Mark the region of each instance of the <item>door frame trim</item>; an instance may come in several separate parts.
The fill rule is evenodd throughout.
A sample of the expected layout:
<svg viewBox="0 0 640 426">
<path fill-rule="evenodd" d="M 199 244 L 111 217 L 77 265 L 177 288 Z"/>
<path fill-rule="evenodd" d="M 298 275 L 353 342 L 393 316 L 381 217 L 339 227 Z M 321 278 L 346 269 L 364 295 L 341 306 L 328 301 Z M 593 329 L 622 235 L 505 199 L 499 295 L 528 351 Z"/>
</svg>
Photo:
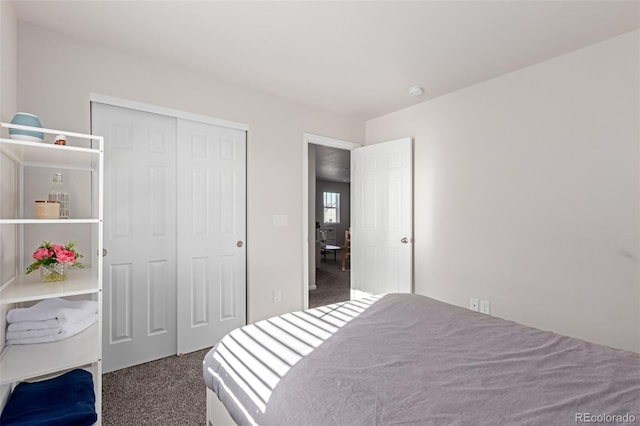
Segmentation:
<svg viewBox="0 0 640 426">
<path fill-rule="evenodd" d="M 309 212 L 309 144 L 319 145 L 347 150 L 351 151 L 362 146 L 361 144 L 343 140 L 307 133 L 303 133 L 302 160 L 302 259 L 302 280 L 303 284 L 302 299 L 303 309 L 309 309 Z"/>
<path fill-rule="evenodd" d="M 219 119 L 207 116 L 150 104 L 130 100 L 111 96 L 94 93 L 90 93 L 89 102 L 95 102 L 151 113 L 204 123 L 224 127 L 241 130 L 249 132 L 249 127 L 247 124 Z"/>
</svg>

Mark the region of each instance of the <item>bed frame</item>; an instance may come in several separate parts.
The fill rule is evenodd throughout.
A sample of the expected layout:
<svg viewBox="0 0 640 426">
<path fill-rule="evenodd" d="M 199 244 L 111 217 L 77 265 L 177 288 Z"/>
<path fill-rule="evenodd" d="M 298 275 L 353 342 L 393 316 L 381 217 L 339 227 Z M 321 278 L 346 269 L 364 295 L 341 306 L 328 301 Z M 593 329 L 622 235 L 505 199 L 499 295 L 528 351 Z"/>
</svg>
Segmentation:
<svg viewBox="0 0 640 426">
<path fill-rule="evenodd" d="M 206 408 L 207 426 L 236 426 L 236 424 L 230 416 L 228 412 L 216 394 L 212 390 L 207 388 L 206 395 Z"/>
</svg>

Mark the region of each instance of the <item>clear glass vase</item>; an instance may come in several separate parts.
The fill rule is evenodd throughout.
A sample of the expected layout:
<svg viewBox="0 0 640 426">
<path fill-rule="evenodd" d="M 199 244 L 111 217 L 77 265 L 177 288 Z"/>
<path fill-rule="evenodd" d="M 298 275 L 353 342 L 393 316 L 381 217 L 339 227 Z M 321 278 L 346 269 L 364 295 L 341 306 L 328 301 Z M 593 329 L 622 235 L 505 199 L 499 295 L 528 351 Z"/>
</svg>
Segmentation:
<svg viewBox="0 0 640 426">
<path fill-rule="evenodd" d="M 48 265 L 41 265 L 39 269 L 40 269 L 40 276 L 42 282 L 54 282 L 63 281 L 66 276 L 66 269 L 64 263 L 53 263 Z"/>
</svg>

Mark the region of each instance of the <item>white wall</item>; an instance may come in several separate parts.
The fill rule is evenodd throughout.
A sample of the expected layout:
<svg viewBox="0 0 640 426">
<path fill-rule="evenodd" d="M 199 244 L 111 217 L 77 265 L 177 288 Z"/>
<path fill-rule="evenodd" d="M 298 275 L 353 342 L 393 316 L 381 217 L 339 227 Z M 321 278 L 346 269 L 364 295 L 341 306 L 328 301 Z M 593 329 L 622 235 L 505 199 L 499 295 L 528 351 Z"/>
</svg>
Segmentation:
<svg viewBox="0 0 640 426">
<path fill-rule="evenodd" d="M 248 124 L 247 197 L 248 318 L 252 322 L 277 314 L 303 308 L 302 281 L 302 256 L 299 245 L 303 238 L 301 213 L 302 135 L 307 132 L 348 140 L 363 140 L 364 122 L 312 108 L 280 98 L 229 85 L 173 65 L 131 55 L 20 22 L 18 28 L 18 52 L 29 52 L 18 56 L 18 108 L 39 115 L 44 126 L 89 132 L 89 93 L 97 93 Z M 288 227 L 274 227 L 272 217 L 277 214 L 288 216 Z M 273 304 L 273 290 L 282 290 L 282 303 Z"/>
<path fill-rule="evenodd" d="M 636 31 L 367 122 L 366 144 L 408 136 L 415 137 L 415 292 L 466 307 L 471 296 L 491 301 L 492 314 L 541 328 L 620 348 L 640 351 L 639 216 L 639 35 Z"/>
<path fill-rule="evenodd" d="M 638 35 L 637 31 L 368 122 L 366 126 L 367 144 L 409 135 L 415 138 L 416 171 L 415 224 L 416 292 L 465 306 L 470 295 L 490 300 L 495 315 L 617 347 L 640 350 L 640 299 L 638 279 L 639 187 L 638 180 Z M 278 98 L 229 85 L 170 64 L 159 63 L 21 23 L 17 40 L 19 49 L 29 53 L 18 55 L 17 109 L 37 114 L 46 126 L 89 132 L 89 93 L 93 92 L 183 110 L 248 124 L 248 308 L 250 322 L 302 307 L 301 232 L 301 134 L 305 132 L 356 141 L 362 140 L 364 123 Z M 2 2 L 2 49 L 0 106 L 11 103 L 13 85 L 6 82 L 5 33 L 11 34 L 13 11 L 6 13 L 6 2 Z M 289 227 L 273 227 L 273 214 L 287 214 Z M 272 304 L 272 291 L 282 289 L 282 304 Z M 13 112 L 2 107 L 0 114 L 5 121 Z M 275 241 L 281 249 L 272 250 Z"/>
<path fill-rule="evenodd" d="M 17 52 L 17 26 L 16 15 L 13 4 L 9 2 L 3 1 L 0 4 L 0 119 L 4 122 L 9 122 L 12 118 L 16 111 Z"/>
<path fill-rule="evenodd" d="M 0 120 L 9 123 L 16 111 L 17 57 L 17 33 L 16 16 L 13 4 L 6 2 L 0 2 Z M 15 276 L 16 257 L 15 259 L 17 227 L 12 225 L 0 225 L 0 287 Z M 4 194 L 16 194 L 11 199 L 3 199 L 0 208 L 0 218 L 6 218 L 15 217 L 17 210 L 17 195 L 14 191 L 17 177 L 17 170 L 14 162 L 0 153 L 0 186 Z M 4 323 L 0 319 L 0 337 L 4 336 Z M 3 345 L 4 337 L 0 340 L 0 350 Z M 0 136 L 8 137 L 6 133 Z M 3 320 L 5 316 L 0 316 Z"/>
<path fill-rule="evenodd" d="M 8 123 L 16 112 L 17 60 L 17 31 L 16 16 L 13 4 L 5 1 L 0 1 L 0 120 Z M 13 225 L 0 225 L 0 287 L 13 278 L 16 272 L 17 226 Z M 0 184 L 2 193 L 7 194 L 15 193 L 17 174 L 15 163 L 0 153 Z M 11 198 L 3 199 L 0 206 L 0 218 L 15 217 L 17 205 L 17 194 Z M 1 305 L 0 310 L 0 351 L 4 348 L 6 321 L 6 313 L 13 305 Z M 0 407 L 4 407 L 9 395 L 10 385 L 0 386 Z"/>
</svg>

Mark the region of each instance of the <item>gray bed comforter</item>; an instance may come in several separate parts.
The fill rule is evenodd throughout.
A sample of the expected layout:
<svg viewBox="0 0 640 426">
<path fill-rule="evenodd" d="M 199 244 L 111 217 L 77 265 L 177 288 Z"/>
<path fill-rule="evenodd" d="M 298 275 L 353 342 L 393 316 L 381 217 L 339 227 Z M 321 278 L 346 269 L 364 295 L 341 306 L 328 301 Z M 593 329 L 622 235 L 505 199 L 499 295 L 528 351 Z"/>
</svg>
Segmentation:
<svg viewBox="0 0 640 426">
<path fill-rule="evenodd" d="M 291 425 L 571 425 L 583 423 L 640 424 L 640 354 L 614 349 L 543 331 L 457 307 L 419 295 L 389 294 L 363 305 L 337 305 L 293 318 L 291 313 L 285 323 L 254 324 L 261 334 L 271 326 L 277 333 L 283 332 L 292 357 L 277 350 L 271 351 L 267 340 L 252 331 L 247 338 L 224 339 L 204 357 L 204 376 L 207 386 L 215 392 L 238 424 Z M 307 321 L 316 340 L 290 330 L 288 325 Z M 255 353 L 250 360 L 234 359 L 229 347 Z M 326 334 L 311 317 L 327 321 Z M 249 379 L 240 378 L 246 370 L 258 371 Z M 268 366 L 273 356 L 276 367 Z M 222 349 L 225 357 L 215 353 Z M 342 324 L 334 318 L 343 318 Z"/>
</svg>

